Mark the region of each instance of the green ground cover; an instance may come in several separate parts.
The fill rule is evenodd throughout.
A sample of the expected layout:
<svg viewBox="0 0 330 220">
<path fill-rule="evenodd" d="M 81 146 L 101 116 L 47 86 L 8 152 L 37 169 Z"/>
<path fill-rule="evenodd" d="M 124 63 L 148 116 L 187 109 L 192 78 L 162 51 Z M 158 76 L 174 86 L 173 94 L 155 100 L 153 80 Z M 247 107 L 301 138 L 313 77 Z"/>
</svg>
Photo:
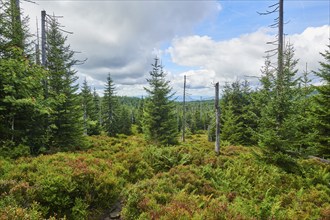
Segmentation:
<svg viewBox="0 0 330 220">
<path fill-rule="evenodd" d="M 121 136 L 115 139 L 103 136 L 95 136 L 88 138 L 93 147 L 84 151 L 60 153 L 35 157 L 22 157 L 15 160 L 0 158 L 0 219 L 99 219 L 110 210 L 114 203 L 120 201 L 124 204 L 121 215 L 122 219 L 330 219 L 330 165 L 322 163 L 314 159 L 295 159 L 290 166 L 294 165 L 294 170 L 287 167 L 275 165 L 266 160 L 259 147 L 221 146 L 221 156 L 216 156 L 213 151 L 214 145 L 202 134 L 187 137 L 187 142 L 171 147 L 160 147 L 148 145 L 141 136 Z"/>
</svg>

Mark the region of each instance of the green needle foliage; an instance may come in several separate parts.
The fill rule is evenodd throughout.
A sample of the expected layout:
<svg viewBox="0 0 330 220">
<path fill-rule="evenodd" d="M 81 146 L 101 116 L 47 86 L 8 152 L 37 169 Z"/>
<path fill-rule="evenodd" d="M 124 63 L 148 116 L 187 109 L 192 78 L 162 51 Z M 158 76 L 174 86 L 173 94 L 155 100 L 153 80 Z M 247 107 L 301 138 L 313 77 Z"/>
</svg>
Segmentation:
<svg viewBox="0 0 330 220">
<path fill-rule="evenodd" d="M 262 81 L 261 80 L 263 86 L 262 91 L 264 106 L 261 110 L 261 115 L 259 131 L 259 144 L 264 147 L 273 152 L 284 152 L 290 149 L 291 145 L 295 141 L 292 134 L 296 131 L 296 127 L 291 124 L 293 115 L 296 113 L 293 104 L 297 83 L 296 75 L 297 71 L 295 67 L 298 61 L 294 59 L 294 50 L 292 45 L 288 45 L 284 53 L 284 68 L 283 72 L 274 76 L 272 71 L 267 65 L 265 68 L 265 72 Z"/>
<path fill-rule="evenodd" d="M 226 141 L 227 141 L 232 144 L 242 144 L 241 135 L 244 130 L 243 129 L 243 122 L 239 119 L 241 119 L 241 117 L 235 114 L 233 110 L 233 104 L 231 99 L 227 104 L 226 109 L 226 110 L 222 112 L 222 116 L 221 117 L 223 121 L 222 125 L 221 134 L 221 140 Z"/>
<path fill-rule="evenodd" d="M 88 85 L 88 84 L 85 78 L 82 86 L 80 95 L 82 106 L 83 115 L 84 127 L 84 134 L 87 135 L 95 135 L 100 134 L 100 128 L 98 112 L 99 110 L 99 98 L 96 92 L 94 90 L 95 94 L 92 94 L 91 89 Z"/>
<path fill-rule="evenodd" d="M 131 112 L 129 108 L 123 105 L 122 104 L 119 108 L 117 124 L 118 133 L 122 134 L 129 135 L 131 134 L 132 120 L 132 116 Z"/>
<path fill-rule="evenodd" d="M 143 117 L 144 101 L 143 96 L 139 101 L 137 108 L 136 121 L 137 129 L 138 133 L 142 133 L 143 131 L 142 123 Z"/>
<path fill-rule="evenodd" d="M 295 127 L 295 131 L 292 135 L 296 142 L 292 144 L 294 151 L 303 156 L 315 155 L 317 146 L 317 141 L 314 141 L 317 137 L 316 121 L 313 115 L 314 103 L 314 99 L 313 95 L 315 89 L 311 85 L 311 81 L 309 78 L 309 73 L 306 68 L 302 76 L 299 80 L 299 85 L 296 91 L 296 96 L 293 101 L 293 105 L 295 110 L 295 114 L 291 118 L 292 125 L 296 126 Z"/>
<path fill-rule="evenodd" d="M 77 92 L 78 89 L 76 72 L 73 68 L 79 61 L 74 59 L 74 53 L 66 43 L 67 37 L 64 36 L 59 29 L 59 24 L 55 18 L 51 18 L 49 28 L 47 34 L 47 43 L 48 47 L 47 54 L 47 66 L 50 74 L 48 81 L 49 88 L 48 89 L 49 98 L 51 103 L 52 113 L 49 119 L 49 123 L 51 131 L 50 146 L 56 148 L 63 150 L 75 149 L 84 146 L 82 113 Z"/>
<path fill-rule="evenodd" d="M 9 56 L 14 55 L 11 50 L 6 50 L 13 47 L 17 47 L 23 50 L 27 50 L 27 38 L 29 35 L 27 29 L 26 23 L 26 19 L 21 20 L 22 16 L 18 7 L 15 0 L 1 0 L 0 3 L 0 42 L 0 56 Z"/>
<path fill-rule="evenodd" d="M 31 146 L 33 154 L 40 147 L 45 144 L 43 138 L 43 128 L 39 126 L 38 118 L 48 113 L 47 107 L 43 97 L 41 81 L 45 74 L 45 71 L 40 67 L 33 64 L 28 60 L 25 57 L 22 50 L 18 48 L 12 48 L 11 53 L 12 54 L 11 58 L 5 59 L 0 59 L 0 147 L 2 143 L 3 145 L 8 146 L 23 144 Z"/>
<path fill-rule="evenodd" d="M 229 141 L 231 144 L 246 145 L 251 145 L 255 144 L 255 140 L 253 138 L 253 130 L 256 126 L 256 121 L 254 120 L 253 113 L 254 110 L 252 104 L 252 93 L 249 85 L 247 81 L 241 83 L 239 80 L 231 84 L 226 84 L 223 92 L 223 96 L 221 100 L 221 139 L 225 141 Z"/>
<path fill-rule="evenodd" d="M 44 129 L 38 120 L 50 112 L 46 101 L 43 96 L 41 81 L 46 75 L 46 71 L 39 66 L 33 64 L 27 54 L 29 44 L 27 43 L 29 34 L 26 24 L 26 19 L 22 18 L 20 11 L 16 4 L 16 1 L 0 1 L 0 95 L 0 155 L 9 156 L 19 156 L 20 152 L 24 154 L 29 153 L 37 154 L 39 149 L 47 143 L 44 134 Z"/>
<path fill-rule="evenodd" d="M 164 73 L 163 68 L 159 63 L 159 59 L 155 57 L 155 62 L 152 66 L 153 70 L 149 72 L 151 78 L 147 79 L 149 84 L 149 88 L 144 88 L 150 96 L 145 99 L 144 107 L 143 130 L 147 140 L 148 140 L 157 144 L 168 145 L 177 144 L 177 124 L 176 117 L 174 111 L 175 108 L 174 101 L 170 100 L 174 94 L 171 91 L 170 82 L 165 79 L 166 74 Z"/>
<path fill-rule="evenodd" d="M 109 137 L 110 136 L 116 136 L 118 133 L 118 126 L 117 122 L 118 118 L 118 101 L 116 97 L 115 96 L 115 89 L 113 81 L 111 77 L 110 73 L 108 74 L 106 86 L 104 92 L 103 102 L 102 115 L 103 128 Z"/>
<path fill-rule="evenodd" d="M 324 83 L 320 86 L 315 87 L 318 93 L 315 97 L 315 109 L 314 113 L 316 118 L 316 122 L 318 133 L 318 139 L 316 140 L 319 144 L 318 151 L 318 155 L 322 156 L 326 158 L 330 158 L 330 122 L 329 124 L 330 118 L 330 45 L 328 45 L 328 50 L 321 54 L 326 61 L 320 62 L 321 68 L 316 72 L 314 72 L 317 76 L 321 78 Z"/>
<path fill-rule="evenodd" d="M 98 127 L 99 127 L 98 129 L 100 132 L 101 128 L 102 120 L 101 105 L 101 101 L 100 97 L 96 91 L 95 87 L 93 93 L 93 102 L 94 108 L 93 106 L 93 111 L 92 115 L 93 119 L 94 120 L 98 122 Z"/>
</svg>

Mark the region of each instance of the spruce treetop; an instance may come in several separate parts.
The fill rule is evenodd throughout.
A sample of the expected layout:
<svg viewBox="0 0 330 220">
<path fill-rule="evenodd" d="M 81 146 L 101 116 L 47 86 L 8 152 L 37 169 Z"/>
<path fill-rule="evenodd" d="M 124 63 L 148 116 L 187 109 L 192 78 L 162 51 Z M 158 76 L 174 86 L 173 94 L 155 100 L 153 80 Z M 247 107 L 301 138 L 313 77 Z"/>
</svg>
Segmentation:
<svg viewBox="0 0 330 220">
<path fill-rule="evenodd" d="M 149 88 L 144 88 L 149 95 L 145 101 L 143 119 L 143 130 L 147 140 L 151 141 L 157 144 L 169 145 L 177 143 L 177 136 L 176 117 L 174 111 L 175 108 L 174 103 L 171 98 L 174 94 L 170 85 L 170 81 L 166 80 L 166 75 L 160 63 L 158 58 L 156 56 L 154 64 L 152 64 L 152 71 L 148 72 L 152 78 L 146 79 L 149 84 Z"/>
</svg>

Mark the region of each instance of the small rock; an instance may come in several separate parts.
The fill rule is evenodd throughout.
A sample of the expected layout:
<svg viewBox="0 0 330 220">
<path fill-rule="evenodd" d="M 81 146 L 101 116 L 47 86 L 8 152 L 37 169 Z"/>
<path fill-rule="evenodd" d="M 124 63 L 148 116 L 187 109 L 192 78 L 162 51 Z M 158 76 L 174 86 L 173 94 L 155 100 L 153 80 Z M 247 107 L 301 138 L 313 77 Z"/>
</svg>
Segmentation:
<svg viewBox="0 0 330 220">
<path fill-rule="evenodd" d="M 119 219 L 120 217 L 120 212 L 114 212 L 110 213 L 110 219 Z"/>
</svg>

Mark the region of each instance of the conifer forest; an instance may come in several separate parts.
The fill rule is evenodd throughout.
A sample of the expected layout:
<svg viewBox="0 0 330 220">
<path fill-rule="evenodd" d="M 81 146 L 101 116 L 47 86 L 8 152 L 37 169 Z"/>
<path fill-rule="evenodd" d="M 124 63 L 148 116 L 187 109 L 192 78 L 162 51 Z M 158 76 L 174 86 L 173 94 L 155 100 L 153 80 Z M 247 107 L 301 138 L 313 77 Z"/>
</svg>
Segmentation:
<svg viewBox="0 0 330 220">
<path fill-rule="evenodd" d="M 149 71 L 145 80 L 145 97 L 118 96 L 114 72 L 103 76 L 103 90 L 96 90 L 85 77 L 82 83 L 78 83 L 77 66 L 84 65 L 85 60 L 76 59 L 79 48 L 71 48 L 68 40 L 71 36 L 63 30 L 60 20 L 54 15 L 47 15 L 47 27 L 36 41 L 36 35 L 31 34 L 28 19 L 17 0 L 0 0 L 0 220 L 80 219 L 188 219 L 203 220 L 232 219 L 330 219 L 330 43 L 320 52 L 319 68 L 310 71 L 299 69 L 295 45 L 283 37 L 282 0 L 276 1 L 274 14 L 267 12 L 261 15 L 278 17 L 275 57 L 265 56 L 264 64 L 259 67 L 262 76 L 257 79 L 260 86 L 256 88 L 246 79 L 235 79 L 221 87 L 219 101 L 213 97 L 206 100 L 182 101 L 176 98 L 183 92 L 174 90 L 162 60 L 156 56 L 149 61 Z M 220 142 L 219 153 L 215 151 L 216 139 Z M 216 112 L 215 105 L 219 107 L 219 116 Z"/>
</svg>

